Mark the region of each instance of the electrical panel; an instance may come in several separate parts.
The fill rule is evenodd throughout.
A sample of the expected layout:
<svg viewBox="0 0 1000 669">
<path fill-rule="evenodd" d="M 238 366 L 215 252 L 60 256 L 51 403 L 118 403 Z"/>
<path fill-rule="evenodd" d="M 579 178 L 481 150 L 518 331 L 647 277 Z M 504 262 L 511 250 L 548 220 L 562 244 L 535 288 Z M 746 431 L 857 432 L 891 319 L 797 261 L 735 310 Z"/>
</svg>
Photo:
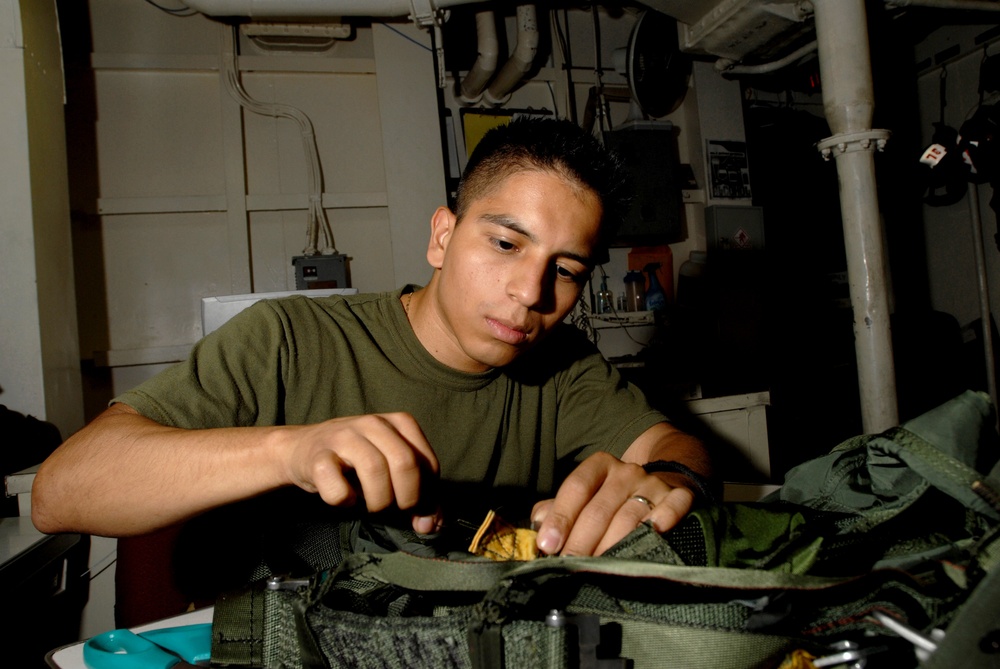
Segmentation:
<svg viewBox="0 0 1000 669">
<path fill-rule="evenodd" d="M 341 254 L 298 256 L 292 257 L 292 263 L 295 269 L 295 290 L 342 288 L 348 287 L 346 275 L 346 255 Z"/>
<path fill-rule="evenodd" d="M 634 190 L 629 210 L 614 241 L 614 246 L 656 246 L 680 241 L 682 233 L 682 203 L 680 170 L 673 124 L 668 121 L 631 121 L 605 134 L 605 143 L 619 154 L 624 164 Z"/>
<path fill-rule="evenodd" d="M 743 206 L 713 205 L 705 208 L 706 239 L 709 251 L 763 251 L 765 247 L 764 222 L 762 207 Z"/>
</svg>

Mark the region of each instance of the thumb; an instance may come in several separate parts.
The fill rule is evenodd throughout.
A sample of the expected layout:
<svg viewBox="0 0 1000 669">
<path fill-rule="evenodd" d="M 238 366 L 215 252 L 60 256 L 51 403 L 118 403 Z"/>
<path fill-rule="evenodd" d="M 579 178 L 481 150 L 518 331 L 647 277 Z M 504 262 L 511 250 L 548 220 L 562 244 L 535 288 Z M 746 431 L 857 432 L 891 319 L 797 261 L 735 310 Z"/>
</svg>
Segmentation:
<svg viewBox="0 0 1000 669">
<path fill-rule="evenodd" d="M 426 515 L 413 515 L 411 518 L 412 529 L 417 533 L 423 535 L 435 534 L 442 529 L 444 518 L 441 510 L 439 506 L 433 513 Z"/>
<path fill-rule="evenodd" d="M 554 499 L 547 499 L 536 503 L 531 513 L 531 527 L 536 530 L 540 527 L 547 517 L 554 502 Z"/>
</svg>

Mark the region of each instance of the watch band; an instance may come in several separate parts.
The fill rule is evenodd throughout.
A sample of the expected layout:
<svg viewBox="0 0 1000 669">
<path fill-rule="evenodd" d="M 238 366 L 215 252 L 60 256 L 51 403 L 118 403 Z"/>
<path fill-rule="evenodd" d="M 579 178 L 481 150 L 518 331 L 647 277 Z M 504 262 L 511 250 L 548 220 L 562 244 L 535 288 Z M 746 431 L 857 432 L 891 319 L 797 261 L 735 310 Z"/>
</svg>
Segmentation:
<svg viewBox="0 0 1000 669">
<path fill-rule="evenodd" d="M 677 461 L 658 460 L 644 464 L 643 469 L 650 474 L 659 472 L 670 473 L 678 473 L 690 479 L 695 484 L 695 492 L 700 494 L 704 500 L 710 503 L 716 503 L 718 498 L 711 481 L 706 477 L 693 470 L 689 467 Z"/>
</svg>

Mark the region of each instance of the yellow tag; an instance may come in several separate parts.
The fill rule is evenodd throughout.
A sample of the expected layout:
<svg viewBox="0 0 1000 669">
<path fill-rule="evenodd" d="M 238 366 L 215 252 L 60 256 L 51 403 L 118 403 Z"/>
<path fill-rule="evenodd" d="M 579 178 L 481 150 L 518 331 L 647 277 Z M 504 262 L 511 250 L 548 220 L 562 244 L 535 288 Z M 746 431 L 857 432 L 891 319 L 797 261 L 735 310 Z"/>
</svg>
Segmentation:
<svg viewBox="0 0 1000 669">
<path fill-rule="evenodd" d="M 474 537 L 468 551 L 478 556 L 484 556 L 496 561 L 526 561 L 534 559 L 538 556 L 536 539 L 537 535 L 536 531 L 524 528 L 517 528 L 508 524 L 496 515 L 494 511 L 490 510 Z"/>
</svg>

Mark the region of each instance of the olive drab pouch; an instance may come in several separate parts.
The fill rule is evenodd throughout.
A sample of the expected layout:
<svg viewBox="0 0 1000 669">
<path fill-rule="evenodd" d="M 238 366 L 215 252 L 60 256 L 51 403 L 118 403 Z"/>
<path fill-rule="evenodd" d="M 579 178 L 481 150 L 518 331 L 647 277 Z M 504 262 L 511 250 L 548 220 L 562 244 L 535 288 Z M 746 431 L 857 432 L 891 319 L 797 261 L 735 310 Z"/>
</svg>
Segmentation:
<svg viewBox="0 0 1000 669">
<path fill-rule="evenodd" d="M 1000 468 L 991 407 L 986 394 L 970 392 L 898 428 L 849 440 L 828 454 L 793 469 L 780 490 L 758 503 L 723 503 L 699 508 L 662 536 L 644 524 L 601 557 L 543 557 L 529 561 L 496 561 L 470 554 L 429 557 L 401 551 L 349 553 L 339 563 L 305 574 L 270 577 L 218 599 L 213 622 L 212 665 L 277 668 L 380 667 L 419 668 L 645 667 L 694 669 L 807 668 L 826 666 L 911 667 L 976 669 L 1000 666 Z"/>
</svg>

